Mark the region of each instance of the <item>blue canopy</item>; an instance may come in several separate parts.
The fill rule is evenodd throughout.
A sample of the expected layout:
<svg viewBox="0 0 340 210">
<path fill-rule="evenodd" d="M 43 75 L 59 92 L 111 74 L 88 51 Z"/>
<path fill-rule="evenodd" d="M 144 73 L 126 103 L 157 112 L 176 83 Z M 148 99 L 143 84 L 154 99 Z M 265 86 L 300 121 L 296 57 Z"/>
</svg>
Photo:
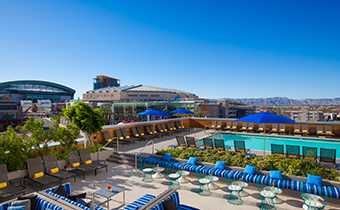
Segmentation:
<svg viewBox="0 0 340 210">
<path fill-rule="evenodd" d="M 177 109 L 179 110 L 175 110 L 169 113 L 176 114 L 195 114 L 195 113 L 185 109 Z"/>
<path fill-rule="evenodd" d="M 236 120 L 234 121 L 239 121 L 256 123 L 260 124 L 265 123 L 282 123 L 291 124 L 295 124 L 295 121 L 283 116 L 278 115 L 267 112 L 260 112 L 260 113 L 247 116 L 244 117 Z"/>
<path fill-rule="evenodd" d="M 295 124 L 295 121 L 283 116 L 278 115 L 267 112 L 260 112 L 260 113 L 247 116 L 244 117 L 236 120 L 235 121 L 249 122 L 261 124 L 266 123 L 280 123 Z M 265 130 L 267 129 L 263 129 L 264 133 L 263 154 L 263 157 L 265 157 Z"/>
<path fill-rule="evenodd" d="M 150 110 L 149 110 L 142 112 L 136 114 L 139 115 L 146 115 L 161 116 L 172 116 L 164 112 L 158 110 L 152 109 Z"/>
</svg>

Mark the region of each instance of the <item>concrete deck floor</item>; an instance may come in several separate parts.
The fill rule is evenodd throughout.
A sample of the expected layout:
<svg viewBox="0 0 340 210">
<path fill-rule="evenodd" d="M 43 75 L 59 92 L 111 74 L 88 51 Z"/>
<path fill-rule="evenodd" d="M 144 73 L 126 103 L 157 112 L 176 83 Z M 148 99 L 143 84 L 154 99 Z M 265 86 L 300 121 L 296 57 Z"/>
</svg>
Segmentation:
<svg viewBox="0 0 340 210">
<path fill-rule="evenodd" d="M 72 194 L 87 192 L 87 197 L 92 198 L 93 192 L 105 187 L 110 184 L 125 189 L 126 204 L 131 203 L 140 197 L 148 193 L 150 194 L 157 195 L 168 188 L 169 179 L 165 178 L 161 179 L 157 179 L 150 183 L 146 183 L 142 182 L 143 173 L 139 170 L 135 171 L 134 167 L 107 162 L 108 166 L 108 173 L 105 169 L 99 170 L 95 177 L 94 173 L 88 172 L 84 180 L 82 180 L 82 175 L 77 175 L 77 181 L 73 183 L 73 179 L 67 180 L 71 183 L 72 189 Z M 200 187 L 194 174 L 189 175 L 190 183 L 181 184 L 181 189 L 178 190 L 180 197 L 180 203 L 195 207 L 203 210 L 246 209 L 258 209 L 261 202 L 261 198 L 255 186 L 250 186 L 243 190 L 249 193 L 249 196 L 243 198 L 243 205 L 237 206 L 229 204 L 227 200 L 230 193 L 227 189 L 224 179 L 221 179 L 215 183 L 220 187 L 220 189 L 212 191 L 211 195 L 207 197 L 201 196 L 196 193 Z M 276 208 L 280 210 L 287 209 L 291 210 L 300 209 L 303 203 L 299 192 L 295 192 L 290 190 L 284 190 L 284 193 L 278 196 L 278 197 L 285 201 L 281 204 L 276 204 Z M 176 144 L 175 136 L 161 139 L 155 141 L 155 149 L 167 148 L 168 144 Z M 139 153 L 144 146 L 146 142 L 123 147 L 119 150 L 130 153 Z M 39 190 L 39 185 L 27 180 L 26 194 Z M 181 135 L 190 135 L 200 139 L 208 134 L 202 131 L 197 133 L 184 133 Z M 328 204 L 325 209 L 331 210 L 340 209 L 340 201 L 339 206 Z M 151 146 L 147 146 L 142 153 L 152 153 Z M 120 204 L 114 202 L 110 202 L 110 209 Z M 117 194 L 113 199 L 122 200 L 122 195 Z M 104 201 L 96 196 L 96 200 Z M 46 187 L 54 187 L 52 185 Z"/>
</svg>

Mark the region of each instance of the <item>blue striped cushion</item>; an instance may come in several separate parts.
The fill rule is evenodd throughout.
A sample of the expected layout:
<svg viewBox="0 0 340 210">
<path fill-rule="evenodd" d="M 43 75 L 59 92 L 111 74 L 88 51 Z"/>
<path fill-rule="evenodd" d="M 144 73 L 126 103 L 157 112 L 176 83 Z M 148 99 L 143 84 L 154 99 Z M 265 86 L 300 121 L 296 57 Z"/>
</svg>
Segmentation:
<svg viewBox="0 0 340 210">
<path fill-rule="evenodd" d="M 64 210 L 64 209 L 58 206 L 48 202 L 44 200 L 39 197 L 37 197 L 36 205 L 36 209 L 34 210 L 44 210 L 48 208 L 52 209 L 53 210 Z"/>
<path fill-rule="evenodd" d="M 7 209 L 11 204 L 11 202 L 7 203 L 5 203 L 1 205 L 0 206 L 0 210 L 7 210 Z"/>
</svg>

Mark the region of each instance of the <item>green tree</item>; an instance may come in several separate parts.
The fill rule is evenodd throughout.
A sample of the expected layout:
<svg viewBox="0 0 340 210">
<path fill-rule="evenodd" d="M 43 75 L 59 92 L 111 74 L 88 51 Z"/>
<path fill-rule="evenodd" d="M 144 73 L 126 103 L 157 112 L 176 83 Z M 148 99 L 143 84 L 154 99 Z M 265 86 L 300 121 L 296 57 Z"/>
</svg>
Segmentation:
<svg viewBox="0 0 340 210">
<path fill-rule="evenodd" d="M 27 150 L 28 149 L 24 141 L 24 137 L 18 135 L 16 131 L 11 126 L 7 126 L 7 131 L 3 132 L 0 132 L 0 164 L 6 164 L 9 171 L 21 170 L 26 168 Z"/>
<path fill-rule="evenodd" d="M 68 118 L 71 122 L 75 124 L 78 128 L 84 132 L 89 135 L 89 139 L 91 142 L 91 134 L 93 134 L 101 131 L 103 125 L 104 127 L 106 120 L 102 116 L 101 112 L 99 108 L 97 108 L 93 110 L 90 106 L 90 105 L 81 101 L 77 101 L 74 106 L 70 106 L 66 109 L 63 109 L 63 111 L 64 117 Z"/>
<path fill-rule="evenodd" d="M 195 116 L 201 117 L 202 115 L 207 116 L 208 112 L 209 111 L 205 111 L 201 109 L 197 109 L 196 111 L 195 109 Z"/>
<path fill-rule="evenodd" d="M 62 147 L 66 149 L 66 151 L 69 151 L 73 145 L 76 145 L 77 143 L 75 139 L 78 138 L 80 131 L 80 129 L 72 123 L 66 125 L 66 127 L 61 127 L 59 126 L 60 122 L 60 118 L 56 118 L 54 123 L 58 125 L 58 129 L 56 131 L 55 135 L 55 139 L 59 142 Z"/>
</svg>

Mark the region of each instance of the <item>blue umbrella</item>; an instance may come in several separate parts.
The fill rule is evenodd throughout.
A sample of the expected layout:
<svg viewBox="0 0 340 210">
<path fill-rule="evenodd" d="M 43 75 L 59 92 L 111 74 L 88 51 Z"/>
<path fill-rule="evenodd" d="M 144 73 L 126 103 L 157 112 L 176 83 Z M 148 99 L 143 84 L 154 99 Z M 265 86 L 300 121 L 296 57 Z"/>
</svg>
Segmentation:
<svg viewBox="0 0 340 210">
<path fill-rule="evenodd" d="M 180 109 L 176 110 L 169 113 L 176 114 L 195 114 L 195 113 L 185 109 Z"/>
<path fill-rule="evenodd" d="M 270 123 L 280 123 L 291 124 L 295 124 L 295 121 L 283 116 L 278 115 L 267 112 L 260 112 L 260 113 L 247 116 L 244 117 L 236 120 L 235 121 L 249 122 L 261 124 Z M 265 128 L 264 131 L 264 142 L 263 157 L 265 157 Z"/>
<path fill-rule="evenodd" d="M 161 116 L 172 116 L 164 112 L 158 110 L 152 109 L 150 110 L 149 110 L 142 112 L 136 114 L 139 115 L 146 115 Z"/>
</svg>

